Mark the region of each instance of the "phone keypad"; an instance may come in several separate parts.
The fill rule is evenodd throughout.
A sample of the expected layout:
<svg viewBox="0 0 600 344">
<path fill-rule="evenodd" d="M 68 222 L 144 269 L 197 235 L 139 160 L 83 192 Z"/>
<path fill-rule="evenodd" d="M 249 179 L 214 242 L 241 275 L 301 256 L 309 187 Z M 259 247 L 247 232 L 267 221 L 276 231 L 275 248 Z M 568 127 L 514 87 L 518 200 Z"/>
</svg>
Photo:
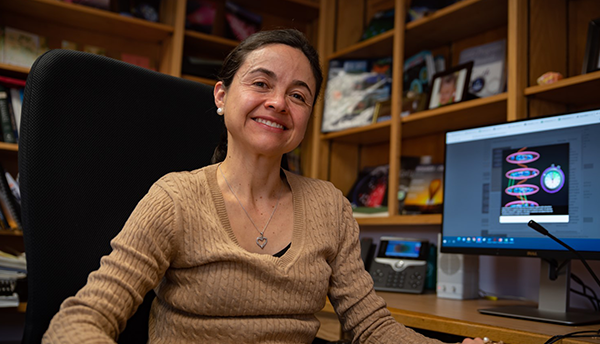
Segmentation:
<svg viewBox="0 0 600 344">
<path fill-rule="evenodd" d="M 423 289 L 425 278 L 425 270 L 414 268 L 408 268 L 402 271 L 396 271 L 390 268 L 384 267 L 378 267 L 371 270 L 371 275 L 374 281 L 375 289 L 393 291 L 391 290 L 410 292 L 421 292 Z"/>
</svg>

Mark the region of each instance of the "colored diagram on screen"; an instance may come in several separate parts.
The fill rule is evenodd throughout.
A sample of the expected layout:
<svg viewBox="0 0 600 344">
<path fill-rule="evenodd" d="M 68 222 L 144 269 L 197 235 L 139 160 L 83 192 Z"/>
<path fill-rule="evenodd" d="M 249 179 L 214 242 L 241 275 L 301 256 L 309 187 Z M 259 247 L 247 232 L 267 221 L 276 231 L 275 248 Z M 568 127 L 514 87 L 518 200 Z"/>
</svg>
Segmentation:
<svg viewBox="0 0 600 344">
<path fill-rule="evenodd" d="M 526 222 L 535 217 L 536 221 L 541 219 L 545 222 L 568 222 L 568 199 L 569 143 L 530 147 L 521 147 L 517 149 L 504 149 L 503 152 L 501 206 L 502 204 L 500 222 Z"/>
</svg>

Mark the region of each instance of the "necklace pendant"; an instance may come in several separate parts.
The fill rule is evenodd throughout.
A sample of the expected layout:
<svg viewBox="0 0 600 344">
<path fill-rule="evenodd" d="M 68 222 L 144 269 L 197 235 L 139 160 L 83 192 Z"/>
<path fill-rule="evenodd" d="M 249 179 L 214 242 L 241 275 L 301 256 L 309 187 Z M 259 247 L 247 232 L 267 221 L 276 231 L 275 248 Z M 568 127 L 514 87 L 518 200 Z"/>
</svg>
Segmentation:
<svg viewBox="0 0 600 344">
<path fill-rule="evenodd" d="M 265 238 L 262 234 L 256 239 L 256 243 L 262 250 L 265 247 L 268 241 L 266 237 Z"/>
</svg>

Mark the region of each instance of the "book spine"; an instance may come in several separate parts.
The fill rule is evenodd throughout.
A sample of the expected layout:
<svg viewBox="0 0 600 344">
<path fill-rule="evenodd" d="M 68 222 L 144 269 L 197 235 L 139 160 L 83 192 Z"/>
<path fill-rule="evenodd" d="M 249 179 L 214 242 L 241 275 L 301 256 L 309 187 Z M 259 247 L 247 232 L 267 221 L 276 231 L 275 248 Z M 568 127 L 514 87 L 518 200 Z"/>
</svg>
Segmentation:
<svg viewBox="0 0 600 344">
<path fill-rule="evenodd" d="M 12 87 L 14 88 L 10 88 L 10 97 L 14 115 L 17 132 L 17 138 L 20 133 L 20 124 L 22 109 L 23 88 L 16 88 Z"/>
<path fill-rule="evenodd" d="M 0 164 L 0 198 L 8 213 L 14 222 L 15 223 L 10 223 L 12 228 L 22 229 L 21 220 L 21 211 L 20 206 L 13 195 L 8 182 L 6 178 L 6 172 Z"/>
<path fill-rule="evenodd" d="M 2 138 L 4 142 L 11 143 L 16 143 L 16 139 L 14 135 L 10 112 L 9 105 L 9 101 L 7 89 L 4 86 L 0 85 L 0 126 L 2 130 Z"/>
</svg>

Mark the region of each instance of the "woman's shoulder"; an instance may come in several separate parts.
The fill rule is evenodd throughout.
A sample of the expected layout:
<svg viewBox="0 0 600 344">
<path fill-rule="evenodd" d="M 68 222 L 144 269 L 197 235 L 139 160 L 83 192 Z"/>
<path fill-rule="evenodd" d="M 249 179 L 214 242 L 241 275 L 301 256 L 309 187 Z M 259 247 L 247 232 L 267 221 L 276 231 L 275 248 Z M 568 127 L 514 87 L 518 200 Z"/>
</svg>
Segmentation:
<svg viewBox="0 0 600 344">
<path fill-rule="evenodd" d="M 183 190 L 198 189 L 202 190 L 207 184 L 208 186 L 211 173 L 214 178 L 214 173 L 217 165 L 210 165 L 193 170 L 185 171 L 178 171 L 170 172 L 162 176 L 156 183 L 158 185 L 165 189 L 174 191 Z"/>
<path fill-rule="evenodd" d="M 300 192 L 305 197 L 313 197 L 323 199 L 328 199 L 337 198 L 343 196 L 341 191 L 334 186 L 331 182 L 323 180 L 303 176 L 286 171 L 286 176 L 292 188 L 296 192 Z"/>
</svg>

